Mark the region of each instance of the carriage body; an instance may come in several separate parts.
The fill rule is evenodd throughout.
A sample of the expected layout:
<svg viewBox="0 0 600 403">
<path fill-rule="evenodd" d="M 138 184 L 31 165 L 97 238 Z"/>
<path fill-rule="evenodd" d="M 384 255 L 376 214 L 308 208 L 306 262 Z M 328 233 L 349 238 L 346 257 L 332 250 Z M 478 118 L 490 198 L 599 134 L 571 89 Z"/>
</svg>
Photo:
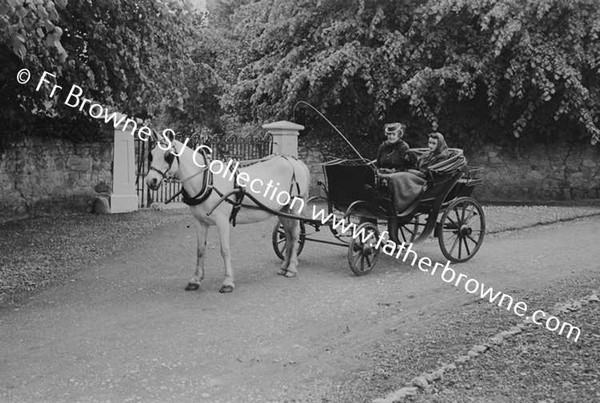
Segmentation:
<svg viewBox="0 0 600 403">
<path fill-rule="evenodd" d="M 386 181 L 390 179 L 385 175 L 379 175 L 373 163 L 367 160 L 334 160 L 323 165 L 325 182 L 321 183 L 325 197 L 314 197 L 308 200 L 323 201 L 328 215 L 335 214 L 337 221 L 344 220 L 345 224 L 353 223 L 355 230 L 343 232 L 332 222 L 326 223 L 335 237 L 348 247 L 348 259 L 350 267 L 356 275 L 365 275 L 375 266 L 381 245 L 374 244 L 386 230 L 388 235 L 386 242 L 393 241 L 396 245 L 421 242 L 432 235 L 437 238 L 443 255 L 452 262 L 465 262 L 476 254 L 483 241 L 485 230 L 485 217 L 479 202 L 471 197 L 475 187 L 481 183 L 480 168 L 468 167 L 461 149 L 452 149 L 449 158 L 430 167 L 428 179 L 424 190 L 408 208 L 396 213 Z M 305 235 L 305 224 L 314 226 L 318 229 L 324 223 L 305 218 L 302 223 L 302 240 Z M 373 234 L 369 241 L 352 236 L 362 230 Z M 273 245 L 277 253 L 276 242 L 281 246 L 280 232 L 275 228 L 273 235 Z M 418 157 L 428 150 L 424 148 L 409 150 Z"/>
<path fill-rule="evenodd" d="M 379 176 L 376 169 L 371 162 L 364 160 L 338 160 L 323 165 L 326 181 L 322 186 L 333 208 L 339 211 L 346 211 L 355 201 L 364 201 L 360 208 L 365 215 L 374 216 L 380 219 L 386 219 L 394 215 L 385 194 L 387 185 L 385 177 Z M 428 186 L 424 193 L 418 198 L 419 205 L 417 210 L 422 213 L 428 213 L 436 200 L 443 196 L 442 204 L 460 197 L 471 197 L 475 187 L 483 181 L 480 176 L 481 168 L 477 167 L 467 166 L 460 149 L 450 149 L 454 152 L 449 159 L 439 164 L 431 170 Z M 409 150 L 419 157 L 428 149 L 420 148 Z M 445 185 L 449 185 L 445 195 Z"/>
<path fill-rule="evenodd" d="M 331 208 L 344 212 L 343 218 L 378 234 L 384 231 L 379 229 L 383 224 L 388 232 L 390 240 L 397 244 L 420 243 L 431 235 L 437 238 L 442 252 L 447 259 L 453 262 L 465 262 L 476 254 L 483 241 L 485 230 L 485 219 L 483 211 L 478 201 L 471 197 L 475 187 L 482 182 L 480 168 L 467 166 L 461 149 L 450 149 L 450 157 L 430 167 L 427 183 L 422 193 L 403 211 L 395 211 L 392 198 L 386 182 L 391 179 L 386 175 L 379 175 L 373 165 L 367 161 L 340 161 L 324 166 L 326 181 L 325 187 Z M 351 239 L 348 254 L 349 265 L 357 275 L 366 274 L 374 265 L 373 259 L 363 260 L 365 253 L 377 254 L 379 251 L 369 251 L 360 239 Z M 419 158 L 428 149 L 421 148 L 409 150 Z"/>
</svg>

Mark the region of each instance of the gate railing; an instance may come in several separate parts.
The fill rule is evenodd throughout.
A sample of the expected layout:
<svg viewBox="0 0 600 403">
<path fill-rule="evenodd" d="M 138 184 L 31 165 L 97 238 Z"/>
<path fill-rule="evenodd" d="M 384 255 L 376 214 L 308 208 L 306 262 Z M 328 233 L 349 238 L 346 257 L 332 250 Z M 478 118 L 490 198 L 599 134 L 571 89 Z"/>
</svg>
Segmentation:
<svg viewBox="0 0 600 403">
<path fill-rule="evenodd" d="M 219 139 L 212 139 L 205 142 L 213 151 L 212 158 L 227 161 L 231 159 L 242 160 L 258 159 L 266 156 L 272 154 L 273 146 L 272 136 L 267 135 L 262 137 L 247 137 L 243 138 L 235 137 L 231 137 Z M 144 179 L 149 167 L 149 143 L 136 139 L 135 144 L 136 166 L 136 189 L 140 208 L 149 207 L 152 203 L 159 202 L 164 203 L 177 194 L 181 189 L 181 184 L 173 180 L 165 180 L 157 192 L 150 190 L 146 184 Z M 179 195 L 171 201 L 176 202 L 181 201 L 181 195 Z M 195 149 L 198 144 L 187 144 L 190 148 Z"/>
</svg>

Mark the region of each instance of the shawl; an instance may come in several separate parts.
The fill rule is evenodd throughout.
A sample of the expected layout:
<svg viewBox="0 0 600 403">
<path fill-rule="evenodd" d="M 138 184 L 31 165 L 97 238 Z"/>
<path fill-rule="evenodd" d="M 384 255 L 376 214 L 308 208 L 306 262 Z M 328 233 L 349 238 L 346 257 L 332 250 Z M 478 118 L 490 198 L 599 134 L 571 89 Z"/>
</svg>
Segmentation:
<svg viewBox="0 0 600 403">
<path fill-rule="evenodd" d="M 436 132 L 429 134 L 429 137 L 436 138 L 438 142 L 437 146 L 434 150 L 430 151 L 421 157 L 418 163 L 418 169 L 424 172 L 432 165 L 436 163 L 446 159 L 450 157 L 450 152 L 445 140 L 442 134 Z"/>
</svg>

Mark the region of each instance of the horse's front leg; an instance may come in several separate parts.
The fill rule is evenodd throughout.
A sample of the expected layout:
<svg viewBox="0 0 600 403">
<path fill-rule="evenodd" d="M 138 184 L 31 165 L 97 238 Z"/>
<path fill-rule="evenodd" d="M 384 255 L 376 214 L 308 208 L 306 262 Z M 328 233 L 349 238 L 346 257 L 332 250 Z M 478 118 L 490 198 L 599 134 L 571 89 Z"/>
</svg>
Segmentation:
<svg viewBox="0 0 600 403">
<path fill-rule="evenodd" d="M 205 223 L 196 222 L 195 229 L 196 227 L 197 241 L 197 254 L 196 269 L 194 274 L 185 288 L 187 291 L 191 290 L 195 290 L 199 289 L 201 283 L 204 278 L 205 273 L 204 262 L 204 255 L 206 250 L 206 246 L 208 229 L 208 225 L 204 224 Z"/>
<path fill-rule="evenodd" d="M 220 241 L 221 249 L 221 253 L 225 268 L 225 279 L 219 291 L 221 293 L 228 293 L 232 292 L 235 286 L 233 272 L 231 262 L 230 239 L 230 226 L 228 216 L 220 216 L 216 219 L 216 223 Z"/>
</svg>

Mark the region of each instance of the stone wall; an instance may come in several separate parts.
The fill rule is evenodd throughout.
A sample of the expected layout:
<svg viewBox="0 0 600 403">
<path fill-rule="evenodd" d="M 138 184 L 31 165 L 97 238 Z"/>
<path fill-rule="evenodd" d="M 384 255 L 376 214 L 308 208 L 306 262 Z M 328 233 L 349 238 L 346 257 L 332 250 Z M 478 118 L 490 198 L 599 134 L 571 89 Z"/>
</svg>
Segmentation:
<svg viewBox="0 0 600 403">
<path fill-rule="evenodd" d="M 10 143 L 0 151 L 0 222 L 23 217 L 33 214 L 58 212 L 67 210 L 86 211 L 95 196 L 109 193 L 112 187 L 112 173 L 113 145 L 111 136 L 99 136 L 98 142 L 88 143 L 81 143 L 68 140 L 40 136 L 22 138 Z"/>
<path fill-rule="evenodd" d="M 560 145 L 539 145 L 535 147 L 518 153 L 495 146 L 487 146 L 475 153 L 467 154 L 469 165 L 481 166 L 483 170 L 484 183 L 476 190 L 476 197 L 482 200 L 496 201 L 507 200 L 542 201 L 557 200 L 575 200 L 596 199 L 600 198 L 600 148 L 585 144 L 573 146 L 564 144 Z"/>
<path fill-rule="evenodd" d="M 482 201 L 524 201 L 539 202 L 559 200 L 573 200 L 600 199 L 600 147 L 587 144 L 575 145 L 560 144 L 548 145 L 542 144 L 519 152 L 491 145 L 478 150 L 466 153 L 469 165 L 482 167 L 483 184 L 476 188 L 474 196 Z M 321 146 L 306 145 L 300 137 L 299 157 L 310 166 L 312 178 L 311 195 L 322 195 L 316 181 L 323 180 L 322 166 L 317 165 L 325 160 Z"/>
</svg>

